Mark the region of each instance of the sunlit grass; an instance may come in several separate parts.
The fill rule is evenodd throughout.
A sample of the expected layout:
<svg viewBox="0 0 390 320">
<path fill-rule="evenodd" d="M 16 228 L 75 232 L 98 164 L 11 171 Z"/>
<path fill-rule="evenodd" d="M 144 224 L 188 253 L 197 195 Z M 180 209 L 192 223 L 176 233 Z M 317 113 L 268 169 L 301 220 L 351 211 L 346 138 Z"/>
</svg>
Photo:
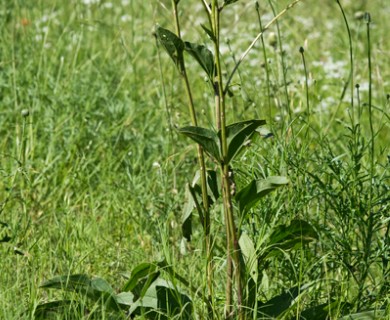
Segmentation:
<svg viewBox="0 0 390 320">
<path fill-rule="evenodd" d="M 80 273 L 102 276 L 117 288 L 125 281 L 121 274 L 130 271 L 138 262 L 162 259 L 168 247 L 178 273 L 186 274 L 197 287 L 202 283 L 203 262 L 197 250 L 202 246 L 197 232 L 184 257 L 180 252 L 184 184 L 190 180 L 195 162 L 195 152 L 175 133 L 170 137 L 153 32 L 155 23 L 173 29 L 169 1 L 41 1 L 35 2 L 15 1 L 0 5 L 1 28 L 0 61 L 0 165 L 1 237 L 8 236 L 11 240 L 0 243 L 2 273 L 0 277 L 0 319 L 29 318 L 39 302 L 50 300 L 53 294 L 39 289 L 40 284 L 53 276 Z M 256 117 L 266 118 L 275 138 L 255 141 L 237 164 L 237 182 L 243 185 L 251 178 L 278 174 L 290 176 L 291 186 L 265 199 L 254 213 L 246 231 L 254 236 L 269 234 L 271 227 L 298 217 L 310 221 L 322 237 L 315 249 L 278 259 L 265 271 L 261 286 L 264 298 L 270 298 L 286 288 L 316 280 L 319 287 L 307 294 L 307 304 L 334 296 L 341 301 L 355 298 L 358 287 L 351 268 L 359 270 L 364 252 L 364 225 L 369 166 L 368 77 L 365 25 L 360 13 L 368 10 L 372 15 L 373 103 L 376 149 L 375 208 L 379 221 L 375 241 L 382 250 L 372 262 L 368 284 L 372 292 L 385 281 L 389 270 L 383 270 L 381 254 L 388 252 L 389 146 L 389 60 L 390 44 L 387 38 L 389 8 L 385 0 L 346 2 L 345 8 L 351 27 L 355 58 L 356 110 L 361 109 L 361 140 L 351 147 L 350 90 L 340 99 L 349 74 L 348 40 L 340 11 L 335 3 L 313 4 L 305 1 L 280 21 L 283 53 L 265 38 L 269 62 L 271 99 L 267 98 L 267 81 L 260 41 L 244 62 L 232 83 L 233 97 L 227 102 L 229 122 Z M 239 1 L 228 13 L 221 33 L 237 59 L 259 31 L 253 2 Z M 181 83 L 166 57 L 162 54 L 162 64 L 167 101 L 174 126 L 188 125 L 186 104 Z M 190 77 L 195 85 L 194 96 L 199 112 L 200 123 L 206 127 L 211 123 L 213 97 L 196 65 L 188 65 Z M 200 28 L 199 6 L 189 4 L 182 10 L 184 38 L 202 43 L 209 41 Z M 308 89 L 312 113 L 308 122 L 305 113 L 306 100 L 305 77 L 299 49 L 301 45 L 305 50 L 308 73 Z M 235 62 L 227 45 L 223 49 L 225 67 L 231 71 Z M 288 94 L 286 98 L 281 67 L 281 53 L 285 57 Z M 265 23 L 274 16 L 267 3 L 261 3 Z M 216 210 L 213 217 L 216 230 L 220 229 L 221 214 Z M 367 306 L 375 305 L 375 296 L 367 296 Z M 223 258 L 215 263 L 216 271 L 223 269 Z M 289 1 L 283 1 L 276 6 L 280 9 Z M 381 298 L 376 307 L 380 308 L 385 301 Z M 216 284 L 217 290 L 222 291 L 222 285 Z"/>
</svg>

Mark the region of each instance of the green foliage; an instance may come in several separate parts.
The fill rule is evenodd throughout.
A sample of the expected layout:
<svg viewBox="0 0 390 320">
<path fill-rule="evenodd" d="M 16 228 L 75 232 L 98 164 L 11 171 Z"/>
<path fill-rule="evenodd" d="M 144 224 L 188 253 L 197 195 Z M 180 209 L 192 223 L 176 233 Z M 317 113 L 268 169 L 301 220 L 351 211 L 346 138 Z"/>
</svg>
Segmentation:
<svg viewBox="0 0 390 320">
<path fill-rule="evenodd" d="M 190 138 L 197 143 L 202 146 L 205 152 L 214 160 L 219 163 L 222 159 L 220 147 L 220 142 L 217 133 L 212 130 L 204 128 L 191 126 L 189 126 L 178 129 L 178 132 Z"/>
<path fill-rule="evenodd" d="M 0 319 L 93 319 L 224 318 L 228 257 L 235 259 L 236 248 L 227 251 L 223 187 L 229 186 L 233 221 L 242 257 L 232 263 L 232 269 L 242 267 L 243 302 L 249 319 L 388 319 L 389 307 L 389 234 L 389 103 L 388 90 L 389 68 L 381 53 L 390 52 L 387 1 L 332 1 L 319 6 L 304 0 L 268 27 L 266 23 L 294 1 L 259 1 L 257 7 L 249 1 L 218 1 L 220 20 L 207 18 L 214 1 L 111 1 L 60 1 L 48 6 L 32 1 L 4 1 L 0 6 L 0 137 L 0 251 L 2 271 L 0 277 Z M 190 146 L 198 132 L 194 129 L 189 140 L 178 138 L 170 129 L 190 124 L 186 111 L 187 93 L 171 63 L 181 72 L 186 69 L 199 127 L 211 131 L 196 137 L 211 150 L 206 159 L 206 199 L 200 171 Z M 224 94 L 226 129 L 225 139 L 214 120 L 218 113 L 213 105 L 217 94 Z M 177 37 L 170 3 L 177 4 L 182 37 Z M 237 287 L 233 278 L 232 317 L 238 318 Z M 214 272 L 210 296 L 206 266 Z M 168 29 L 155 27 L 156 46 L 149 28 L 157 22 Z M 253 132 L 256 119 L 266 119 L 268 130 L 262 124 Z M 225 92 L 216 91 L 218 76 L 222 77 Z M 255 38 L 259 39 L 247 55 L 245 50 Z M 304 48 L 306 72 L 298 48 Z M 153 263 L 165 257 L 170 266 Z M 308 287 L 296 296 L 293 289 Z M 38 287 L 46 278 L 49 288 Z M 368 44 L 372 66 L 368 67 Z M 304 111 L 310 101 L 310 116 Z M 222 161 L 227 171 L 220 172 Z"/>
<path fill-rule="evenodd" d="M 190 241 L 192 233 L 192 214 L 194 209 L 196 209 L 199 215 L 200 223 L 204 228 L 204 213 L 201 187 L 199 183 L 200 174 L 198 170 L 191 184 L 187 184 L 186 194 L 185 195 L 186 201 L 183 207 L 182 218 L 182 229 L 183 237 Z M 220 184 L 217 177 L 217 172 L 213 170 L 207 170 L 207 186 L 208 202 L 210 207 L 216 203 L 220 196 L 219 189 Z"/>
<path fill-rule="evenodd" d="M 280 250 L 284 251 L 293 249 L 296 250 L 300 248 L 304 245 L 309 243 L 319 238 L 318 234 L 309 223 L 303 220 L 293 220 L 287 225 L 280 225 L 275 228 L 272 232 L 269 238 L 268 242 L 268 246 L 266 250 L 265 257 L 266 259 L 273 255 L 279 254 Z"/>
<path fill-rule="evenodd" d="M 137 315 L 142 315 L 149 319 L 168 319 L 174 316 L 178 316 L 178 319 L 191 319 L 193 310 L 192 302 L 190 298 L 170 282 L 159 278 L 160 272 L 156 264 L 146 263 L 142 263 L 133 269 L 129 279 L 123 287 L 123 291 L 117 294 L 105 280 L 100 278 L 91 278 L 83 274 L 57 277 L 51 279 L 42 284 L 40 288 L 49 289 L 56 289 L 77 294 L 72 300 L 63 299 L 39 304 L 35 310 L 34 315 L 35 319 L 44 319 L 52 317 L 65 316 L 69 316 L 69 310 L 84 310 L 91 312 L 97 316 L 104 311 L 111 313 L 117 317 L 123 317 L 127 314 L 133 317 Z M 83 297 L 87 297 L 91 302 L 86 304 Z"/>
<path fill-rule="evenodd" d="M 228 165 L 237 155 L 243 149 L 247 142 L 253 135 L 259 127 L 265 124 L 267 122 L 264 120 L 258 120 L 254 119 L 252 120 L 248 120 L 236 123 L 226 126 L 226 138 L 228 147 L 226 159 L 223 159 L 225 164 Z M 219 139 L 222 139 L 221 132 L 218 132 Z"/>
<path fill-rule="evenodd" d="M 63 290 L 75 293 L 82 297 L 87 296 L 93 303 L 97 304 L 102 303 L 109 311 L 119 311 L 119 306 L 113 289 L 108 282 L 101 278 L 91 278 L 84 274 L 75 274 L 77 275 L 62 276 L 58 276 L 51 279 L 42 284 L 40 288 L 49 289 L 56 289 Z M 40 305 L 41 312 L 46 307 L 51 311 L 55 302 L 47 303 Z M 60 300 L 59 305 L 62 309 L 64 305 L 60 304 L 65 300 Z"/>
<path fill-rule="evenodd" d="M 184 42 L 185 47 L 184 48 L 187 53 L 188 53 L 196 60 L 206 73 L 208 78 L 210 82 L 213 82 L 214 78 L 215 68 L 214 62 L 214 58 L 212 53 L 206 46 L 197 44 L 196 43 Z"/>
<path fill-rule="evenodd" d="M 298 296 L 300 292 L 300 287 L 294 287 L 287 290 L 283 293 L 279 295 L 274 297 L 268 301 L 264 303 L 259 303 L 258 308 L 259 319 L 264 319 L 275 318 L 282 314 L 287 310 L 288 310 L 292 303 Z"/>
<path fill-rule="evenodd" d="M 289 181 L 287 178 L 279 176 L 272 176 L 265 179 L 257 180 L 252 180 L 248 185 L 243 188 L 236 194 L 235 198 L 239 206 L 240 212 L 243 214 L 250 210 L 252 208 L 265 196 L 276 189 L 289 183 Z"/>
<path fill-rule="evenodd" d="M 0 221 L 0 243 L 4 242 L 8 242 L 12 239 L 11 238 L 8 234 L 9 230 L 9 225 L 7 223 L 3 222 Z"/>
<path fill-rule="evenodd" d="M 178 129 L 178 132 L 190 138 L 202 146 L 205 151 L 209 154 L 212 159 L 218 163 L 228 165 L 244 147 L 248 141 L 256 131 L 258 127 L 265 124 L 265 120 L 247 120 L 226 126 L 226 130 L 228 149 L 226 159 L 223 158 L 222 153 L 222 142 L 221 129 L 217 133 L 209 129 L 198 127 L 189 126 Z"/>
<path fill-rule="evenodd" d="M 192 319 L 192 303 L 189 297 L 179 291 L 169 282 L 159 279 L 149 288 L 144 297 L 132 305 L 129 311 L 130 315 L 143 315 L 148 319 L 170 319 L 175 316 L 178 319 Z"/>
<path fill-rule="evenodd" d="M 183 70 L 183 53 L 185 46 L 184 42 L 176 35 L 170 31 L 166 29 L 162 28 L 158 26 L 156 29 L 156 34 L 157 38 L 162 45 L 178 69 L 182 72 Z"/>
<path fill-rule="evenodd" d="M 372 311 L 367 311 L 356 313 L 342 317 L 340 320 L 382 320 L 387 319 L 386 315 L 384 310 L 380 310 L 376 311 L 374 310 L 370 310 Z"/>
</svg>

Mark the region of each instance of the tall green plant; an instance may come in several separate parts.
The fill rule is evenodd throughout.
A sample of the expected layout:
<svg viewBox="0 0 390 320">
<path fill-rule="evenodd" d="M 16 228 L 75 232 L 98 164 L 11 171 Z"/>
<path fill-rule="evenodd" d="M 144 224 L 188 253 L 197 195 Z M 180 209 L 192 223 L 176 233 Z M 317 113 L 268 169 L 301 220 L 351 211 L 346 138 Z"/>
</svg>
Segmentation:
<svg viewBox="0 0 390 320">
<path fill-rule="evenodd" d="M 198 144 L 198 148 L 203 149 L 212 161 L 218 164 L 220 175 L 220 180 L 226 235 L 226 251 L 227 261 L 225 293 L 225 319 L 231 319 L 236 316 L 240 319 L 244 319 L 248 304 L 244 297 L 245 283 L 245 267 L 239 243 L 240 232 L 236 224 L 237 217 L 234 210 L 234 202 L 238 202 L 241 215 L 267 193 L 288 182 L 283 178 L 277 178 L 266 187 L 254 180 L 246 187 L 237 193 L 237 198 L 234 197 L 235 189 L 232 166 L 234 160 L 249 140 L 256 132 L 257 128 L 265 124 L 265 120 L 248 120 L 228 125 L 227 121 L 226 100 L 230 83 L 241 62 L 272 23 L 276 22 L 285 12 L 300 1 L 295 1 L 268 23 L 239 59 L 225 82 L 222 59 L 220 52 L 221 41 L 220 34 L 222 15 L 224 8 L 238 1 L 224 1 L 221 5 L 218 1 L 213 0 L 209 6 L 203 1 L 204 11 L 209 22 L 209 26 L 201 25 L 212 42 L 214 54 L 205 46 L 183 41 L 180 36 L 179 20 L 177 12 L 179 1 L 172 1 L 172 5 L 175 19 L 176 35 L 165 28 L 157 27 L 156 34 L 161 43 L 183 76 L 187 92 L 190 92 L 188 79 L 185 75 L 184 56 L 185 51 L 198 62 L 213 85 L 215 101 L 215 125 L 216 131 L 198 126 L 193 116 L 194 106 L 190 101 L 190 112 L 192 120 L 192 126 L 180 128 L 178 132 L 190 138 Z M 199 203 L 193 186 L 189 190 L 202 221 L 208 213 Z M 207 192 L 208 186 L 201 180 L 202 196 Z M 211 281 L 209 281 L 209 295 L 213 292 Z M 209 229 L 205 228 L 205 236 L 207 240 Z M 219 184 L 213 181 L 214 186 Z M 203 196 L 203 205 L 206 203 Z M 186 218 L 190 215 L 187 211 Z M 210 275 L 210 269 L 206 272 Z M 237 294 L 233 298 L 233 292 Z"/>
</svg>

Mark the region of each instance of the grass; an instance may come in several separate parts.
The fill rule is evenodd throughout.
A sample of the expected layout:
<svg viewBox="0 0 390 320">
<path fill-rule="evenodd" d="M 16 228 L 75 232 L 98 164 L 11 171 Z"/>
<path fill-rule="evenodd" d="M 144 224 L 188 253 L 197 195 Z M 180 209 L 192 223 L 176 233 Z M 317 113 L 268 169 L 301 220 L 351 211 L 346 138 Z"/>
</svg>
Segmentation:
<svg viewBox="0 0 390 320">
<path fill-rule="evenodd" d="M 0 277 L 0 319 L 30 318 L 38 303 L 56 298 L 57 293 L 40 289 L 38 285 L 54 276 L 81 273 L 104 277 L 118 290 L 125 282 L 123 275 L 143 260 L 149 262 L 165 258 L 196 287 L 202 287 L 205 261 L 199 250 L 202 246 L 202 234 L 195 233 L 185 256 L 180 253 L 182 211 L 184 203 L 184 186 L 193 175 L 196 164 L 196 150 L 175 133 L 170 135 L 169 121 L 178 126 L 189 125 L 184 87 L 165 55 L 161 52 L 162 84 L 158 63 L 158 50 L 152 34 L 155 23 L 174 30 L 169 1 L 68 1 L 45 1 L 27 2 L 19 0 L 0 5 L 1 28 L 0 61 L 0 163 L 1 237 L 8 236 L 10 241 L 0 243 L 2 273 Z M 280 20 L 272 29 L 279 42 L 275 48 L 264 39 L 269 72 L 267 77 L 263 49 L 259 43 L 242 64 L 232 83 L 233 98 L 227 100 L 228 123 L 255 117 L 267 120 L 275 137 L 254 141 L 235 164 L 237 186 L 242 187 L 254 177 L 285 174 L 292 181 L 288 187 L 268 196 L 253 210 L 242 228 L 254 239 L 254 245 L 262 250 L 274 227 L 295 219 L 309 221 L 321 237 L 316 244 L 294 252 L 283 251 L 264 268 L 259 291 L 261 300 L 266 301 L 285 290 L 299 284 L 316 283 L 289 311 L 296 314 L 308 306 L 336 299 L 335 319 L 341 317 L 342 304 L 349 303 L 351 312 L 389 306 L 389 243 L 389 85 L 390 71 L 387 54 L 390 50 L 387 38 L 389 7 L 384 0 L 345 2 L 344 9 L 350 25 L 354 58 L 354 83 L 359 85 L 355 90 L 354 111 L 350 107 L 351 88 L 344 89 L 349 73 L 349 41 L 342 14 L 336 3 L 327 2 L 319 6 L 304 1 Z M 240 1 L 226 10 L 226 18 L 222 21 L 221 38 L 229 43 L 237 59 L 259 31 L 258 17 L 253 2 Z M 187 64 L 196 105 L 199 123 L 208 127 L 214 119 L 209 107 L 214 99 L 196 65 Z M 183 39 L 208 42 L 200 27 L 199 8 L 193 3 L 181 9 Z M 361 10 L 371 13 L 372 107 L 369 103 L 366 22 L 358 18 Z M 216 208 L 212 215 L 214 232 L 223 234 L 222 215 Z M 227 47 L 222 49 L 224 69 L 233 70 L 234 60 Z M 216 243 L 215 273 L 224 269 L 225 257 Z M 272 8 L 265 2 L 260 4 L 263 25 L 273 17 Z M 223 282 L 215 282 L 216 300 L 223 307 Z M 283 9 L 288 1 L 274 3 L 276 12 Z M 304 47 L 305 71 L 299 47 Z M 306 114 L 307 96 L 310 102 L 310 117 Z M 352 111 L 356 115 L 355 122 L 350 119 Z M 374 136 L 374 155 L 371 148 Z"/>
</svg>

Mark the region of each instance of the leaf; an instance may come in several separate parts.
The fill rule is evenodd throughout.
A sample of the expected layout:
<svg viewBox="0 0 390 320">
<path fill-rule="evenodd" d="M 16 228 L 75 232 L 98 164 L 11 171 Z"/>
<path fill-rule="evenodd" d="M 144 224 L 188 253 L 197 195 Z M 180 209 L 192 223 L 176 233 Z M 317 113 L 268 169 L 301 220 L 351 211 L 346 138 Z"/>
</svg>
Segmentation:
<svg viewBox="0 0 390 320">
<path fill-rule="evenodd" d="M 202 195 L 202 191 L 200 183 L 200 172 L 198 169 L 191 184 L 187 184 L 186 188 L 185 197 L 186 200 L 183 208 L 182 217 L 182 230 L 183 236 L 187 241 L 191 241 L 192 229 L 192 214 L 195 207 L 199 215 L 200 223 L 204 228 L 203 200 Z M 207 187 L 208 199 L 209 207 L 216 202 L 219 197 L 219 188 L 218 181 L 217 172 L 213 170 L 207 170 L 206 178 L 207 180 Z"/>
<path fill-rule="evenodd" d="M 352 314 L 345 316 L 339 319 L 340 320 L 385 320 L 386 318 L 385 319 L 386 313 L 385 315 L 385 310 L 369 310 L 371 311 L 366 311 Z"/>
<path fill-rule="evenodd" d="M 275 318 L 280 315 L 290 307 L 295 298 L 297 298 L 300 292 L 299 286 L 294 287 L 289 289 L 285 292 L 279 295 L 274 297 L 265 303 L 259 302 L 258 307 L 258 314 L 260 319 L 264 319 L 265 316 Z"/>
<path fill-rule="evenodd" d="M 192 188 L 190 184 L 187 184 L 185 195 L 186 200 L 185 204 L 183 208 L 182 217 L 182 231 L 183 237 L 188 241 L 192 240 L 191 239 L 192 233 L 192 213 L 194 208 L 197 207 L 197 199 L 193 198 L 196 197 L 195 191 L 190 189 Z M 202 209 L 198 208 L 198 211 Z M 199 202 L 198 205 L 199 207 Z"/>
<path fill-rule="evenodd" d="M 227 165 L 235 156 L 236 156 L 243 147 L 245 142 L 253 135 L 258 127 L 265 124 L 267 122 L 264 120 L 258 120 L 248 120 L 232 124 L 226 127 L 226 135 L 228 147 L 227 159 L 225 159 Z M 221 139 L 221 132 L 217 132 L 220 139 Z"/>
<path fill-rule="evenodd" d="M 271 192 L 280 187 L 289 183 L 289 181 L 286 177 L 280 176 L 270 176 L 265 179 L 259 180 L 252 180 L 247 186 L 242 189 L 236 194 L 235 198 L 239 206 L 240 213 L 245 213 L 255 206 L 260 200 Z"/>
<path fill-rule="evenodd" d="M 175 319 L 192 319 L 192 301 L 188 296 L 181 292 L 180 288 L 175 287 L 171 282 L 161 279 L 157 279 L 150 287 L 147 291 L 144 297 L 136 301 L 130 308 L 129 313 L 131 316 L 138 315 L 143 315 L 148 319 L 171 319 L 175 316 Z"/>
<path fill-rule="evenodd" d="M 214 81 L 214 69 L 215 71 L 214 57 L 212 53 L 206 46 L 188 42 L 184 42 L 184 50 L 190 54 L 200 65 L 206 73 L 211 83 Z"/>
<path fill-rule="evenodd" d="M 315 240 L 318 239 L 318 234 L 310 224 L 303 220 L 297 219 L 291 221 L 290 225 L 280 225 L 275 228 L 271 235 L 269 239 L 268 246 L 265 253 L 262 258 L 268 258 L 276 255 L 280 253 L 280 249 L 283 250 L 295 250 L 299 248 L 303 245 Z"/>
<path fill-rule="evenodd" d="M 319 304 L 321 305 L 311 307 L 301 312 L 300 317 L 299 315 L 299 320 L 309 320 L 313 319 L 320 320 L 325 320 L 329 319 L 329 308 L 330 304 L 329 303 L 325 303 L 323 304 Z"/>
<path fill-rule="evenodd" d="M 156 291 L 158 303 L 158 308 L 171 317 L 180 314 L 180 319 L 191 319 L 192 309 L 192 303 L 190 298 L 186 295 L 181 293 L 174 289 L 167 286 L 163 286 L 159 285 L 160 286 L 156 286 Z"/>
<path fill-rule="evenodd" d="M 220 196 L 219 189 L 220 191 L 220 187 L 218 181 L 218 175 L 216 171 L 214 170 L 207 170 L 207 181 L 208 193 L 214 204 L 218 200 Z"/>
<path fill-rule="evenodd" d="M 205 152 L 206 152 L 215 160 L 219 163 L 221 158 L 220 153 L 219 142 L 217 134 L 213 131 L 205 128 L 193 126 L 189 126 L 178 129 L 178 132 L 190 138 L 196 142 L 201 145 Z"/>
<path fill-rule="evenodd" d="M 239 240 L 239 245 L 242 253 L 245 259 L 246 265 L 246 269 L 250 274 L 250 275 L 256 284 L 257 283 L 258 275 L 258 262 L 256 249 L 252 241 L 246 233 L 242 233 Z"/>
<path fill-rule="evenodd" d="M 91 281 L 91 287 L 94 291 L 99 292 L 110 294 L 113 294 L 114 292 L 114 291 L 110 284 L 105 280 L 101 278 L 93 278 Z"/>
<path fill-rule="evenodd" d="M 224 2 L 224 6 L 226 6 L 234 3 L 240 1 L 238 0 L 225 0 Z"/>
<path fill-rule="evenodd" d="M 130 292 L 121 292 L 115 296 L 118 304 L 120 306 L 124 309 L 127 309 L 133 304 L 134 300 L 134 295 Z"/>
<path fill-rule="evenodd" d="M 179 70 L 182 72 L 183 60 L 184 42 L 175 34 L 167 29 L 158 26 L 156 29 L 156 36 L 159 41 L 162 45 Z"/>
<path fill-rule="evenodd" d="M 89 287 L 91 283 L 91 279 L 87 275 L 83 274 L 76 274 L 74 275 L 57 276 L 43 283 L 40 287 L 50 289 L 57 289 L 69 291 L 79 292 Z"/>
<path fill-rule="evenodd" d="M 124 286 L 122 291 L 126 292 L 131 291 L 134 295 L 134 299 L 142 298 L 152 283 L 157 279 L 160 274 L 156 265 L 151 263 L 141 263 L 132 270 L 130 278 Z"/>
<path fill-rule="evenodd" d="M 52 301 L 44 303 L 39 304 L 36 308 L 34 312 L 34 319 L 59 319 L 59 315 L 65 315 L 71 317 L 69 313 L 74 313 L 74 317 L 81 314 L 81 307 L 76 301 L 72 300 L 55 300 L 57 301 Z"/>
<path fill-rule="evenodd" d="M 106 307 L 112 310 L 118 310 L 118 306 L 115 299 L 114 294 L 114 290 L 107 281 L 101 278 L 91 278 L 84 274 L 77 274 L 75 275 L 57 276 L 47 281 L 40 286 L 41 288 L 52 289 L 59 289 L 67 291 L 72 291 L 81 295 L 86 296 L 95 302 L 103 300 L 106 305 Z"/>
<path fill-rule="evenodd" d="M 213 32 L 203 24 L 201 24 L 202 29 L 203 29 L 213 42 L 216 42 L 216 38 Z"/>
</svg>

